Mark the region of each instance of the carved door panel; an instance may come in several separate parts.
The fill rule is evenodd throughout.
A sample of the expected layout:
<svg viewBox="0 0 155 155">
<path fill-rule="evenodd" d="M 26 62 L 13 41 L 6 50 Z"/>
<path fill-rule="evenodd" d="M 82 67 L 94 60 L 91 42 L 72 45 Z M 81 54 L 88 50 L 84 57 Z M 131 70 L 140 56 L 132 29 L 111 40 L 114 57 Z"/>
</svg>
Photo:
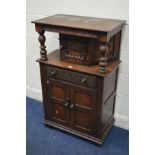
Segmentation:
<svg viewBox="0 0 155 155">
<path fill-rule="evenodd" d="M 89 134 L 90 132 L 91 134 L 95 131 L 93 131 L 93 127 L 95 122 L 94 108 L 96 99 L 95 91 L 89 89 L 85 89 L 78 87 L 72 87 L 71 90 L 71 101 L 70 106 L 71 126 L 73 129 L 84 132 Z"/>
<path fill-rule="evenodd" d="M 65 84 L 62 82 L 55 80 L 49 79 L 51 80 L 47 80 L 49 81 L 48 88 L 48 93 L 51 110 L 51 121 L 55 122 L 59 124 L 66 125 L 68 125 L 69 116 L 69 112 L 67 107 L 69 106 L 69 89 L 66 84 Z"/>
</svg>

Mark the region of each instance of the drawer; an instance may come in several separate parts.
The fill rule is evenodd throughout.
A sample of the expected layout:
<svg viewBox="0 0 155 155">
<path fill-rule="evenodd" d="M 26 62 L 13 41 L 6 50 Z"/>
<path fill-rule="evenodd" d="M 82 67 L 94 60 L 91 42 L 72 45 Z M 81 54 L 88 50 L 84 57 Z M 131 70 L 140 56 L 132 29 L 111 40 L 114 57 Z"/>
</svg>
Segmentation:
<svg viewBox="0 0 155 155">
<path fill-rule="evenodd" d="M 75 72 L 76 71 L 71 71 L 64 69 L 59 68 L 51 66 L 46 66 L 46 76 L 51 78 L 55 78 L 69 82 L 82 85 L 85 86 L 93 88 L 96 88 L 96 77 L 94 76 L 89 75 L 81 73 Z"/>
</svg>

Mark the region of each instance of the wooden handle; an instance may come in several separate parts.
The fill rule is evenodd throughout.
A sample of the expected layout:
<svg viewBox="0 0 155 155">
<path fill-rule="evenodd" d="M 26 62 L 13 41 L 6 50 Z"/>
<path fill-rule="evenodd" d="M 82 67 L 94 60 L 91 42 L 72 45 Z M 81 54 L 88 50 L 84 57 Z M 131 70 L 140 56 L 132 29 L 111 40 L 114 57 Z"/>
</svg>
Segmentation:
<svg viewBox="0 0 155 155">
<path fill-rule="evenodd" d="M 70 104 L 70 100 L 71 99 L 67 98 L 64 105 L 66 106 L 64 107 L 68 107 Z"/>
<path fill-rule="evenodd" d="M 65 105 L 65 107 L 68 107 L 70 103 L 68 102 L 66 102 Z"/>
<path fill-rule="evenodd" d="M 70 109 L 73 109 L 74 108 L 74 104 L 71 104 L 70 107 Z"/>
<path fill-rule="evenodd" d="M 86 83 L 87 81 L 86 77 L 85 79 L 84 77 L 81 81 L 82 83 Z"/>
<path fill-rule="evenodd" d="M 51 71 L 50 75 L 51 74 L 52 75 L 56 75 L 56 71 Z"/>
</svg>

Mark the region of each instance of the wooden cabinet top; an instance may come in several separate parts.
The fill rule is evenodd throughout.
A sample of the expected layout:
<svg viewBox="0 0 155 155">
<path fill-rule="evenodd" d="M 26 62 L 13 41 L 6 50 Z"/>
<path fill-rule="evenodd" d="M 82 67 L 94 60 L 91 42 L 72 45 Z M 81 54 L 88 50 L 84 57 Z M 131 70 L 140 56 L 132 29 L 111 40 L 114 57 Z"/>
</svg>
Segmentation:
<svg viewBox="0 0 155 155">
<path fill-rule="evenodd" d="M 105 32 L 118 31 L 116 30 L 121 29 L 125 22 L 126 21 L 121 20 L 107 19 L 101 18 L 89 17 L 79 16 L 71 15 L 58 14 L 51 16 L 37 20 L 31 22 L 33 23 L 41 25 L 55 26 L 69 28 L 85 30 L 95 31 L 100 32 Z"/>
<path fill-rule="evenodd" d="M 75 71 L 89 74 L 102 77 L 106 77 L 107 76 L 114 70 L 118 67 L 121 61 L 118 60 L 114 61 L 108 63 L 106 72 L 102 74 L 98 72 L 99 68 L 99 66 L 97 65 L 89 66 L 85 66 L 69 62 L 63 61 L 60 60 L 60 51 L 58 50 L 56 50 L 48 54 L 47 55 L 48 60 L 47 61 L 43 61 L 40 59 L 37 60 L 37 62 L 41 62 L 39 63 L 55 66 L 61 68 L 66 68 L 64 69 Z"/>
</svg>

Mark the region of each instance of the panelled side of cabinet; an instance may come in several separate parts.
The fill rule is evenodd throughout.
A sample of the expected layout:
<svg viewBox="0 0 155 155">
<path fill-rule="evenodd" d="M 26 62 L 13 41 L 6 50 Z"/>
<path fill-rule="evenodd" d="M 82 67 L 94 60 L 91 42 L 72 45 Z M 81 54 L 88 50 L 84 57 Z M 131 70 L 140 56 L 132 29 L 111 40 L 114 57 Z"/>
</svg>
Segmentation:
<svg viewBox="0 0 155 155">
<path fill-rule="evenodd" d="M 117 78 L 117 74 L 118 70 L 116 69 L 106 77 L 104 78 L 98 77 L 97 80 L 97 92 L 98 96 L 97 106 L 98 108 L 96 114 L 97 114 L 97 118 L 96 119 L 98 120 L 97 123 L 98 128 L 97 126 L 98 131 L 97 132 L 100 138 L 107 126 L 108 125 L 113 121 L 114 121 L 114 113 L 115 99 L 116 87 L 117 81 L 116 83 Z"/>
<path fill-rule="evenodd" d="M 49 101 L 48 90 L 47 80 L 45 74 L 46 76 L 46 65 L 44 64 L 39 63 L 40 67 L 40 75 L 41 79 L 42 91 L 43 103 L 44 115 L 44 119 L 49 120 L 50 120 L 52 119 L 52 115 L 51 117 L 52 110 L 51 105 Z"/>
<path fill-rule="evenodd" d="M 106 125 L 111 119 L 114 119 L 114 115 L 115 99 L 116 91 L 117 79 L 118 69 L 114 69 L 108 76 L 104 78 L 103 90 L 103 94 L 102 111 L 102 128 L 103 126 L 102 131 L 103 131 Z"/>
</svg>

